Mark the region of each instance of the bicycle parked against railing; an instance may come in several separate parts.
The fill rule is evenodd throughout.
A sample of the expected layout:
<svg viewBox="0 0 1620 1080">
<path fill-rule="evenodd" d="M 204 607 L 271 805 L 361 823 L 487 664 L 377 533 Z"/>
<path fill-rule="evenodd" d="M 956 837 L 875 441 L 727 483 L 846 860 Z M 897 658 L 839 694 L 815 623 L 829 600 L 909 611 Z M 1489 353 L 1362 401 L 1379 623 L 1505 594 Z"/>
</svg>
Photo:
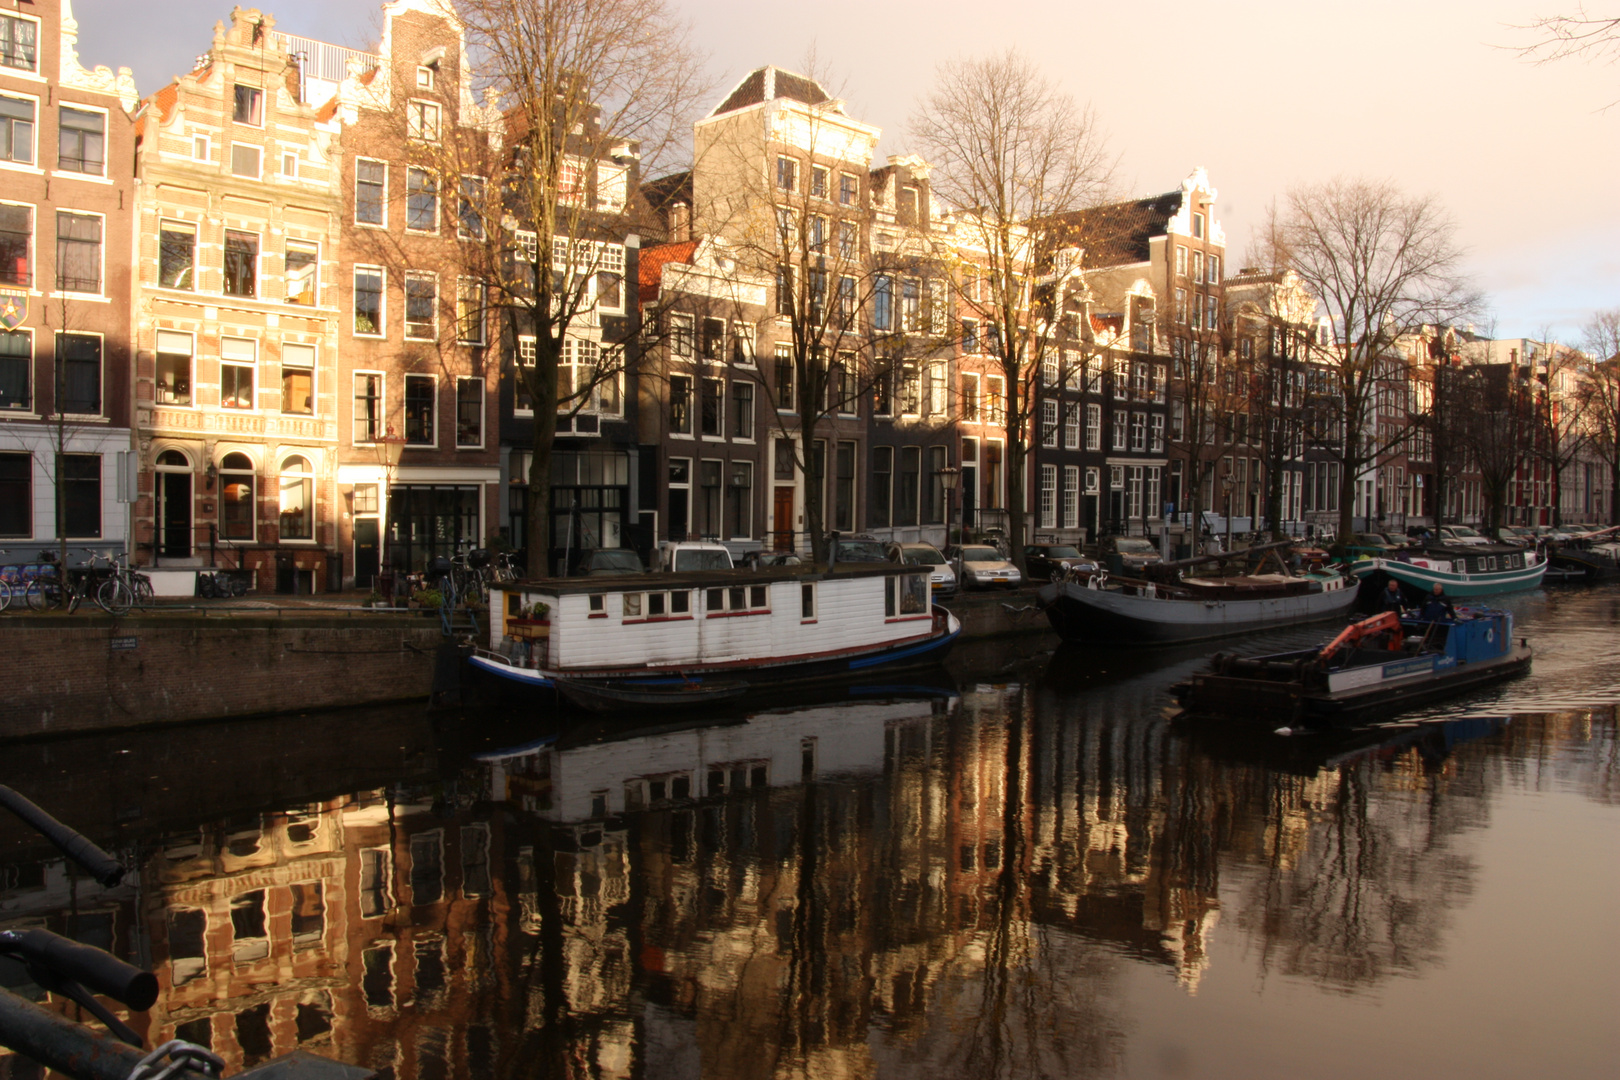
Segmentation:
<svg viewBox="0 0 1620 1080">
<path fill-rule="evenodd" d="M 105 563 L 109 569 L 94 593 L 97 604 L 112 615 L 126 615 L 132 607 L 143 606 L 154 597 L 150 579 L 127 564 L 127 554 L 92 554 L 88 560 L 89 574 L 95 576 L 97 563 Z"/>
</svg>

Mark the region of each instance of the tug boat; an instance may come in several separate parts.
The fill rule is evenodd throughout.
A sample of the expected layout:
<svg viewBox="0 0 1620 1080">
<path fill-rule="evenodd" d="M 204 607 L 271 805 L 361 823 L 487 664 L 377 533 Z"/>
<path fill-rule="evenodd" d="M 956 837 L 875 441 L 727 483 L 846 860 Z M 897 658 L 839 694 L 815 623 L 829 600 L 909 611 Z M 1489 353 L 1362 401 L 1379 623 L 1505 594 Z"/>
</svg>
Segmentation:
<svg viewBox="0 0 1620 1080">
<path fill-rule="evenodd" d="M 1385 719 L 1403 710 L 1528 672 L 1532 653 L 1526 641 L 1514 645 L 1512 613 L 1496 610 L 1459 608 L 1455 620 L 1427 621 L 1387 612 L 1351 625 L 1322 648 L 1250 657 L 1216 654 L 1207 669 L 1171 689 L 1190 715 L 1312 726 L 1347 725 Z"/>
<path fill-rule="evenodd" d="M 525 581 L 496 585 L 491 592 L 489 642 L 468 660 L 477 671 L 598 711 L 691 707 L 728 700 L 755 689 L 935 663 L 947 653 L 962 629 L 954 614 L 932 606 L 928 568 L 885 564 L 846 564 L 821 572 L 797 566 Z"/>
</svg>

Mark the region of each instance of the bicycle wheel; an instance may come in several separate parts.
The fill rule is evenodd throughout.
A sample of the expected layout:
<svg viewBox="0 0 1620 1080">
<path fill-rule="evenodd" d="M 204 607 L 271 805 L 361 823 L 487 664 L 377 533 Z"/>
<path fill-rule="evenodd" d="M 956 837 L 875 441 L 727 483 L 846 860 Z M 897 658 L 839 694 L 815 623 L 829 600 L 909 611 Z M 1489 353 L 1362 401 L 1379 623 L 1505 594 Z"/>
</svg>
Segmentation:
<svg viewBox="0 0 1620 1080">
<path fill-rule="evenodd" d="M 44 611 L 59 607 L 62 601 L 62 590 L 55 581 L 36 580 L 28 583 L 25 594 L 26 605 L 33 611 Z"/>
<path fill-rule="evenodd" d="M 138 573 L 134 575 L 133 592 L 137 604 L 144 606 L 152 602 L 154 598 L 154 593 L 150 578 L 146 575 Z"/>
<path fill-rule="evenodd" d="M 61 603 L 69 614 L 76 613 L 84 598 L 85 594 L 86 583 L 82 581 L 75 585 L 71 584 L 63 586 Z"/>
<path fill-rule="evenodd" d="M 96 595 L 96 603 L 110 614 L 117 616 L 127 614 L 134 604 L 134 595 L 128 584 L 122 578 L 114 577 L 103 582 Z"/>
</svg>

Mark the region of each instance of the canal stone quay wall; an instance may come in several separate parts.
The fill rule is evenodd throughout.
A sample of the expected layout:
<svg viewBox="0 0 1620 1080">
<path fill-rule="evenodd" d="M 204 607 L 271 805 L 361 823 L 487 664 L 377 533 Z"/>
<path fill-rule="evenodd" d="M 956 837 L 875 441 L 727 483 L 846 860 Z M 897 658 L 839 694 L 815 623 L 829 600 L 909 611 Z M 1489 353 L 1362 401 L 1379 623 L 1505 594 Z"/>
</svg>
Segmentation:
<svg viewBox="0 0 1620 1080">
<path fill-rule="evenodd" d="M 427 698 L 432 686 L 435 652 L 444 640 L 436 620 L 398 616 L 280 617 L 274 616 L 89 618 L 83 616 L 24 616 L 0 622 L 0 644 L 10 673 L 0 697 L 0 742 L 255 715 L 306 711 Z"/>
</svg>

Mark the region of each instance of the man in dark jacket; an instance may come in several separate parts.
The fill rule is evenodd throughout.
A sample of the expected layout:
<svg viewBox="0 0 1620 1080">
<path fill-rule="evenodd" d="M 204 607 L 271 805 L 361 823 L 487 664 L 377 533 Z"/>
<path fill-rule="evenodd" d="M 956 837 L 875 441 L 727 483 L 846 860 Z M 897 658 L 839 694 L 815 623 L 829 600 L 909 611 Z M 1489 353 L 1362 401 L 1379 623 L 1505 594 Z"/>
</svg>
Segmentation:
<svg viewBox="0 0 1620 1080">
<path fill-rule="evenodd" d="M 1442 585 L 1437 582 L 1433 587 L 1431 595 L 1427 598 L 1421 611 L 1420 618 L 1426 621 L 1433 622 L 1455 619 L 1455 609 L 1450 599 L 1445 594 Z"/>
<path fill-rule="evenodd" d="M 1398 581 L 1392 578 L 1388 581 L 1386 589 L 1382 596 L 1382 610 L 1401 613 L 1405 607 L 1403 595 Z"/>
</svg>

